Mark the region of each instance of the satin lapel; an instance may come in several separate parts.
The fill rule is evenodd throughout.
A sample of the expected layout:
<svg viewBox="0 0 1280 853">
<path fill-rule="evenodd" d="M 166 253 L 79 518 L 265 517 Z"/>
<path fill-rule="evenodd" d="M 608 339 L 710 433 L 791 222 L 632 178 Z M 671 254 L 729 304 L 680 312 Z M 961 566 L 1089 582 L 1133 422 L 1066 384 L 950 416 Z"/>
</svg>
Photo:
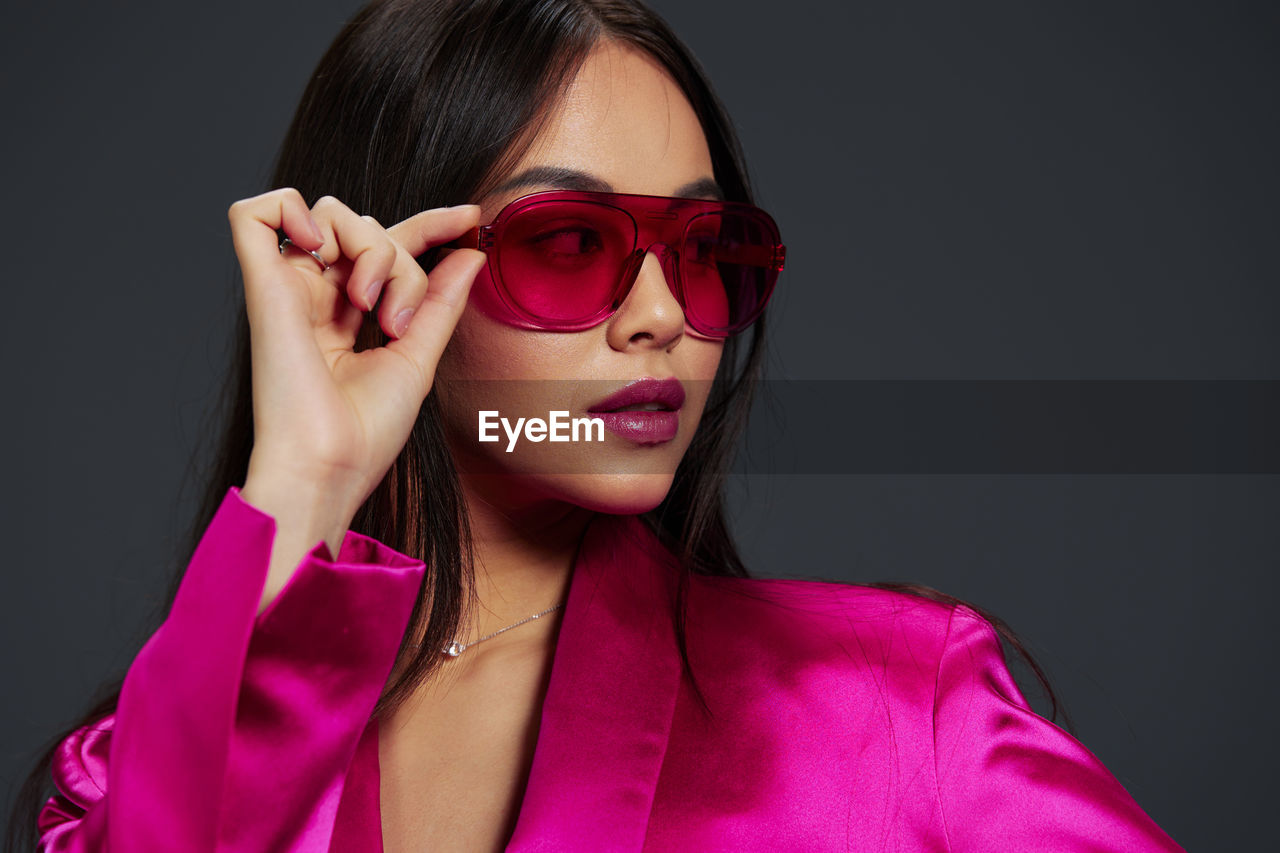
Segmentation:
<svg viewBox="0 0 1280 853">
<path fill-rule="evenodd" d="M 598 515 L 589 525 L 576 559 L 541 718 L 539 734 L 519 821 L 508 846 L 508 851 L 637 850 L 642 848 L 658 776 L 667 747 L 680 673 L 680 664 L 670 612 L 676 574 L 668 553 L 637 517 Z"/>
</svg>

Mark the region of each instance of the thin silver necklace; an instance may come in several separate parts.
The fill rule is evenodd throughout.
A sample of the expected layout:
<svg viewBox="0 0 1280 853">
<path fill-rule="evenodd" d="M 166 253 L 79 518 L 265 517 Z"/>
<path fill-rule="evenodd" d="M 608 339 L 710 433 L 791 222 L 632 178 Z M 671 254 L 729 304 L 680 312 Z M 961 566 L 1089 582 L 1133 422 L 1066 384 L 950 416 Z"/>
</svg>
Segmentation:
<svg viewBox="0 0 1280 853">
<path fill-rule="evenodd" d="M 513 628 L 547 614 L 563 606 L 563 602 L 540 612 L 532 615 L 470 643 L 464 643 L 455 640 L 442 649 L 442 653 L 452 657 L 457 657 L 468 648 Z M 415 642 L 414 647 L 420 647 Z"/>
</svg>

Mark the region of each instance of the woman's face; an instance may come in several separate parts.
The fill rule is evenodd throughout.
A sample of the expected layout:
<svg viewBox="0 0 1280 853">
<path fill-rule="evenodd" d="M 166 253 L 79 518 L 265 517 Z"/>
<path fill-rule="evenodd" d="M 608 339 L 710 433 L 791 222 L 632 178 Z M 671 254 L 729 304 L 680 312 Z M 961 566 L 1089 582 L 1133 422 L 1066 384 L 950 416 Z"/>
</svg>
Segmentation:
<svg viewBox="0 0 1280 853">
<path fill-rule="evenodd" d="M 724 343 L 699 337 L 686 326 L 682 309 L 673 296 L 657 256 L 647 254 L 633 287 L 617 312 L 593 328 L 575 332 L 532 331 L 508 325 L 478 309 L 474 296 L 461 318 L 437 369 L 437 387 L 455 459 L 473 491 L 480 490 L 485 501 L 513 509 L 554 500 L 602 512 L 635 513 L 651 509 L 663 499 L 699 422 Z M 531 168 L 546 167 L 582 173 L 592 184 L 546 183 L 546 177 L 502 189 L 480 200 L 482 223 L 490 222 L 508 202 L 533 192 L 555 189 L 586 189 L 664 196 L 715 198 L 711 157 L 698 120 L 680 89 L 652 59 L 631 48 L 607 41 L 592 52 L 525 156 L 495 185 L 504 186 Z M 497 441 L 480 442 L 479 411 L 494 411 L 513 428 L 521 417 L 548 420 L 552 411 L 568 412 L 570 418 L 591 417 L 590 410 L 625 385 L 643 379 L 678 380 L 684 392 L 674 436 L 658 431 L 604 431 L 603 439 L 554 442 L 528 440 L 522 432 L 513 445 L 504 426 L 496 426 Z M 640 415 L 632 420 L 668 420 L 672 417 Z M 701 180 L 700 192 L 685 189 Z"/>
</svg>

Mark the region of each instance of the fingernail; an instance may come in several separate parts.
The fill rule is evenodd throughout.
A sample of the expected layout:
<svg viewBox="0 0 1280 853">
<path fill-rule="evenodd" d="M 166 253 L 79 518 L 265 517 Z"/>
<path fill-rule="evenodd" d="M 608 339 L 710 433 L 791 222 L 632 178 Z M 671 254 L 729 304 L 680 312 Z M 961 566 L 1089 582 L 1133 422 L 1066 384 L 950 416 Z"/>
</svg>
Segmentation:
<svg viewBox="0 0 1280 853">
<path fill-rule="evenodd" d="M 366 293 L 367 302 L 370 308 L 372 308 L 376 301 L 379 291 L 385 280 L 377 280 L 368 287 Z"/>
<path fill-rule="evenodd" d="M 314 236 L 318 240 L 323 241 L 324 237 L 318 225 L 313 218 L 309 217 L 309 224 Z"/>
<path fill-rule="evenodd" d="M 479 208 L 479 205 L 471 204 L 460 204 L 445 208 L 448 210 L 457 210 L 465 208 Z"/>
<path fill-rule="evenodd" d="M 414 311 L 407 308 L 399 312 L 395 317 L 392 324 L 392 328 L 394 335 L 398 338 L 402 337 L 407 329 Z"/>
</svg>

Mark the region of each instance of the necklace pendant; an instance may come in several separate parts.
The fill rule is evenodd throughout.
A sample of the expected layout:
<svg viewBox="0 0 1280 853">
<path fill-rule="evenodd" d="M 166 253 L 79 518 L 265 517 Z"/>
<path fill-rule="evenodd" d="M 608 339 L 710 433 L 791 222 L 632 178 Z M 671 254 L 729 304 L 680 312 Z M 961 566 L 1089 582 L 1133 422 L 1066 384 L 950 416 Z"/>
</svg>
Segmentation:
<svg viewBox="0 0 1280 853">
<path fill-rule="evenodd" d="M 444 650 L 445 653 L 452 657 L 456 657 L 460 655 L 464 648 L 462 644 L 456 641 L 449 644 Z"/>
</svg>

